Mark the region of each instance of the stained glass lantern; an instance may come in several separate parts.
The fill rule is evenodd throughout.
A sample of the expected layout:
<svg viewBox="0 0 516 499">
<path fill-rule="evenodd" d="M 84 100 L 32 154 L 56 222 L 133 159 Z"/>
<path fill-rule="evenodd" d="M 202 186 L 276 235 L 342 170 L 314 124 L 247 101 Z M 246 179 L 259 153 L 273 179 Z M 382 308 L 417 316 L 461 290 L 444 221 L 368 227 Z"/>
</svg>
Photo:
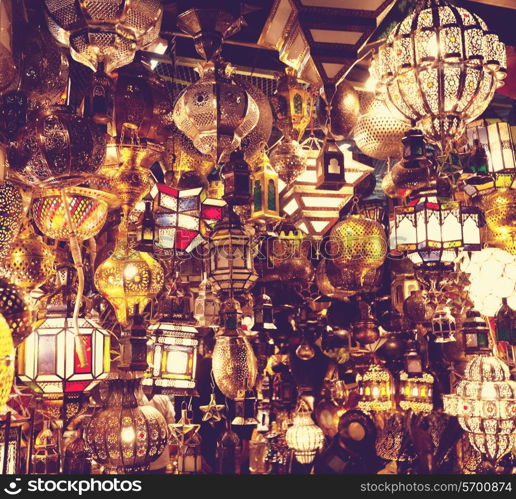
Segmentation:
<svg viewBox="0 0 516 499">
<path fill-rule="evenodd" d="M 229 154 L 240 146 L 242 138 L 252 131 L 259 119 L 259 110 L 257 104 L 247 91 L 231 78 L 231 66 L 205 62 L 201 68 L 201 78 L 196 82 L 188 86 L 179 96 L 174 107 L 174 121 L 178 129 L 186 135 L 201 153 L 209 155 L 213 160 L 218 162 L 227 160 Z"/>
<path fill-rule="evenodd" d="M 496 316 L 496 337 L 498 341 L 503 341 L 508 342 L 511 346 L 516 346 L 516 312 L 509 307 L 506 298 L 501 308 Z"/>
<path fill-rule="evenodd" d="M 283 76 L 279 80 L 275 94 L 272 96 L 271 101 L 275 122 L 275 126 L 282 131 L 283 135 L 291 139 L 298 141 L 302 139 L 304 132 L 310 121 L 312 115 L 314 104 L 314 97 L 310 91 L 302 84 L 297 79 L 295 70 L 291 67 L 287 67 Z"/>
<path fill-rule="evenodd" d="M 164 282 L 164 272 L 162 266 L 149 253 L 138 251 L 130 247 L 123 235 L 119 235 L 113 254 L 98 266 L 94 275 L 94 282 L 97 289 L 111 304 L 114 308 L 118 322 L 123 325 L 127 325 L 131 316 L 135 310 L 141 315 L 147 305 L 160 291 Z"/>
<path fill-rule="evenodd" d="M 330 137 L 326 137 L 318 157 L 316 165 L 317 173 L 317 188 L 333 190 L 338 190 L 345 185 L 345 172 L 344 155 L 337 145 L 334 139 Z"/>
<path fill-rule="evenodd" d="M 429 140 L 446 145 L 463 134 L 466 124 L 476 118 L 485 110 L 492 98 L 495 90 L 502 85 L 506 72 L 506 61 L 505 46 L 477 15 L 450 4 L 443 0 L 426 0 L 423 4 L 394 28 L 383 45 L 379 49 L 378 57 L 374 61 L 372 73 L 377 82 L 377 90 L 385 99 L 388 105 L 393 107 L 420 128 Z"/>
<path fill-rule="evenodd" d="M 244 157 L 243 151 L 239 149 L 230 153 L 229 159 L 222 167 L 221 173 L 224 184 L 224 193 L 223 198 L 230 206 L 240 206 L 249 204 L 251 194 L 250 175 L 250 168 Z"/>
<path fill-rule="evenodd" d="M 241 294 L 250 290 L 254 285 L 258 276 L 254 269 L 251 240 L 244 230 L 237 215 L 230 211 L 227 218 L 217 223 L 208 241 L 208 268 L 207 273 L 214 290 L 218 293 L 235 294 Z"/>
<path fill-rule="evenodd" d="M 111 73 L 114 69 L 131 63 L 137 50 L 141 50 L 153 43 L 159 36 L 163 11 L 159 0 L 145 0 L 136 4 L 127 0 L 117 1 L 96 0 L 78 3 L 73 0 L 45 0 L 48 29 L 58 42 L 70 48 L 70 53 L 73 59 L 95 71 L 102 66 L 106 73 Z"/>
<path fill-rule="evenodd" d="M 34 186 L 43 186 L 48 187 L 50 183 L 60 188 L 66 183 L 77 184 L 97 171 L 104 160 L 106 151 L 106 137 L 99 127 L 90 120 L 75 114 L 66 106 L 52 106 L 40 110 L 34 119 L 19 131 L 15 142 L 8 152 L 9 164 L 13 172 L 24 182 Z"/>
<path fill-rule="evenodd" d="M 464 350 L 467 355 L 479 353 L 485 351 L 489 351 L 489 328 L 487 323 L 481 316 L 479 312 L 474 310 L 471 310 L 467 312 L 466 316 L 461 325 L 464 344 Z"/>
<path fill-rule="evenodd" d="M 451 312 L 450 308 L 444 305 L 439 305 L 436 309 L 431 320 L 432 328 L 432 332 L 435 338 L 435 343 L 447 343 L 456 341 L 455 337 L 456 327 L 456 321 Z"/>
<path fill-rule="evenodd" d="M 154 202 L 156 233 L 156 245 L 159 249 L 179 253 L 190 253 L 206 238 L 216 222 L 222 220 L 224 201 L 208 197 L 206 192 L 202 188 L 180 189 L 161 184 L 157 184 L 150 193 L 155 195 Z"/>
<path fill-rule="evenodd" d="M 466 366 L 462 380 L 457 385 L 453 394 L 443 396 L 444 406 L 444 412 L 457 417 L 460 425 L 467 433 L 470 442 L 475 449 L 486 456 L 491 462 L 495 463 L 513 448 L 516 425 L 516 382 L 511 380 L 509 368 L 505 363 L 490 353 L 485 353 L 474 356 Z"/>
<path fill-rule="evenodd" d="M 358 408 L 366 412 L 375 411 L 389 411 L 395 408 L 394 393 L 395 395 L 395 387 L 394 380 L 389 370 L 373 362 L 364 373 L 357 374 L 356 378 L 359 388 L 359 394 L 361 398 L 358 403 Z"/>
<path fill-rule="evenodd" d="M 190 322 L 178 320 L 172 317 L 162 318 L 158 323 L 150 325 L 148 329 L 150 336 L 148 361 L 150 366 L 150 371 L 142 383 L 144 387 L 152 386 L 152 393 L 161 393 L 178 396 L 189 396 L 196 395 L 196 386 L 195 379 L 197 359 L 198 331 Z"/>
<path fill-rule="evenodd" d="M 0 278 L 0 315 L 6 322 L 11 335 L 15 349 L 31 331 L 31 315 L 27 306 L 18 289 L 12 284 L 5 279 Z"/>
<path fill-rule="evenodd" d="M 108 473 L 136 473 L 148 470 L 150 463 L 156 460 L 163 452 L 167 443 L 167 425 L 165 419 L 159 411 L 150 405 L 144 405 L 140 379 L 118 379 L 109 381 L 108 393 L 105 407 L 94 414 L 85 430 L 84 437 L 89 451 L 93 459 L 105 468 Z"/>
<path fill-rule="evenodd" d="M 289 427 L 286 433 L 285 438 L 288 447 L 294 450 L 294 454 L 298 462 L 307 466 L 312 463 L 318 451 L 322 449 L 324 444 L 324 434 L 322 429 L 316 425 L 312 418 L 311 413 L 306 404 L 302 404 L 300 408 L 295 413 L 293 419 L 293 425 Z"/>
<path fill-rule="evenodd" d="M 30 225 L 21 232 L 13 245 L 9 254 L 0 261 L 0 268 L 3 275 L 8 278 L 16 286 L 25 291 L 29 291 L 45 283 L 54 274 L 54 265 L 55 255 L 49 246 L 43 242 L 41 238 L 34 233 Z"/>
<path fill-rule="evenodd" d="M 20 190 L 10 181 L 4 180 L 0 185 L 0 258 L 5 257 L 8 253 L 13 243 L 16 238 L 21 227 L 23 210 L 22 211 L 23 202 Z"/>
<path fill-rule="evenodd" d="M 213 374 L 216 385 L 227 398 L 235 400 L 243 400 L 247 391 L 252 390 L 256 382 L 257 372 L 257 361 L 251 345 L 240 325 L 241 309 L 236 299 L 228 299 L 221 305 L 221 321 L 222 325 L 216 333 L 215 338 L 215 344 L 212 358 Z"/>
<path fill-rule="evenodd" d="M 61 191 L 57 189 L 46 189 L 38 193 L 34 197 L 32 205 L 32 215 L 37 228 L 46 236 L 57 240 L 68 241 L 75 235 L 81 241 L 94 237 L 102 228 L 106 220 L 109 207 L 117 202 L 115 196 L 106 192 L 79 186 L 73 186 Z M 68 224 L 67 210 L 68 210 L 73 224 L 73 229 Z M 62 197 L 66 196 L 66 207 Z"/>
<path fill-rule="evenodd" d="M 67 306 L 49 306 L 46 318 L 36 323 L 31 334 L 21 344 L 18 348 L 17 363 L 17 374 L 21 381 L 28 386 L 35 392 L 49 398 L 59 398 L 65 395 L 80 393 L 91 390 L 99 381 L 107 377 L 110 369 L 110 333 L 97 325 L 92 320 L 80 317 L 78 321 L 79 335 L 76 335 L 73 320 L 67 311 Z M 86 353 L 85 362 L 81 364 L 78 351 L 78 342 L 82 342 Z"/>
<path fill-rule="evenodd" d="M 413 199 L 405 206 L 395 207 L 394 236 L 397 251 L 407 251 L 409 259 L 416 265 L 435 265 L 449 263 L 455 259 L 457 250 L 477 251 L 481 249 L 480 230 L 480 211 L 477 207 L 462 206 L 459 202 L 450 200 L 440 201 L 435 194 L 430 193 Z"/>
<path fill-rule="evenodd" d="M 434 378 L 430 373 L 426 372 L 413 376 L 405 371 L 401 371 L 399 375 L 399 382 L 398 386 L 399 394 L 399 404 L 401 409 L 405 411 L 410 410 L 416 413 L 430 413 L 433 409 L 433 388 Z"/>
<path fill-rule="evenodd" d="M 274 222 L 280 220 L 279 211 L 279 188 L 278 183 L 279 177 L 277 172 L 273 169 L 269 159 L 265 151 L 263 151 L 257 164 L 256 169 L 252 176 L 252 209 L 251 220 L 262 220 Z"/>
</svg>

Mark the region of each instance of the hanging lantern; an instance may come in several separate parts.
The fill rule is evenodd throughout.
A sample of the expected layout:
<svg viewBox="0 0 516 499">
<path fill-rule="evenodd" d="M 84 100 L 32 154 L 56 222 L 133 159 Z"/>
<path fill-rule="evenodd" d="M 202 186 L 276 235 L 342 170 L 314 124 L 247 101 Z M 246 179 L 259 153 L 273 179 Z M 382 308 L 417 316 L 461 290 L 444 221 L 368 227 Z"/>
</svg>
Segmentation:
<svg viewBox="0 0 516 499">
<path fill-rule="evenodd" d="M 68 241 L 74 235 L 80 240 L 89 239 L 97 235 L 105 223 L 109 207 L 116 204 L 116 197 L 111 194 L 101 191 L 84 187 L 73 186 L 61 191 L 57 189 L 46 189 L 40 192 L 34 197 L 32 205 L 32 215 L 37 228 L 46 236 L 57 240 Z M 73 227 L 73 230 L 69 227 L 64 204 L 62 196 L 66 196 Z"/>
<path fill-rule="evenodd" d="M 230 427 L 222 433 L 217 442 L 216 452 L 217 468 L 218 474 L 227 475 L 240 474 L 240 468 L 242 457 L 242 445 L 239 437 Z"/>
<path fill-rule="evenodd" d="M 487 237 L 490 246 L 494 246 L 507 251 L 516 257 L 516 223 L 514 215 L 516 208 L 516 189 L 508 188 L 500 188 L 489 194 L 482 197 L 481 205 L 488 230 Z"/>
<path fill-rule="evenodd" d="M 311 243 L 304 233 L 288 222 L 282 222 L 277 227 L 277 238 L 271 238 L 267 240 L 267 254 L 275 272 L 283 278 L 288 280 L 295 279 L 306 283 L 310 278 L 313 272 L 313 268 L 309 258 Z"/>
<path fill-rule="evenodd" d="M 279 211 L 279 196 L 278 173 L 273 169 L 266 152 L 263 149 L 260 159 L 257 164 L 256 169 L 252 176 L 252 211 L 251 220 L 263 220 L 273 222 L 280 220 Z"/>
<path fill-rule="evenodd" d="M 393 378 L 389 371 L 378 364 L 374 363 L 362 374 L 357 374 L 356 378 L 359 388 L 359 392 L 361 398 L 357 405 L 359 409 L 367 412 L 372 411 L 389 411 L 395 408 L 394 396 L 395 390 L 395 386 Z"/>
<path fill-rule="evenodd" d="M 249 204 L 251 192 L 250 177 L 250 167 L 244 159 L 243 151 L 241 149 L 231 152 L 229 160 L 224 163 L 221 172 L 224 184 L 224 193 L 223 198 L 230 206 L 243 206 Z"/>
<path fill-rule="evenodd" d="M 317 104 L 317 118 L 325 135 L 330 135 L 336 140 L 342 140 L 346 139 L 355 125 L 359 117 L 360 109 L 360 102 L 358 94 L 354 89 L 352 85 L 343 79 L 336 87 L 328 106 L 323 98 L 319 97 Z"/>
<path fill-rule="evenodd" d="M 0 278 L 0 315 L 6 322 L 10 331 L 15 349 L 31 331 L 31 321 L 30 312 L 28 308 L 16 287 L 3 278 Z"/>
<path fill-rule="evenodd" d="M 485 248 L 480 251 L 473 253 L 470 259 L 466 258 L 461 264 L 461 270 L 467 274 L 470 282 L 468 293 L 477 311 L 489 317 L 495 316 L 502 306 L 502 302 L 505 298 L 508 305 L 512 310 L 516 310 L 516 295 L 515 291 L 516 273 L 516 257 L 499 248 Z"/>
<path fill-rule="evenodd" d="M 167 127 L 172 126 L 173 122 L 172 114 L 173 110 L 171 101 L 166 87 L 157 74 L 143 60 L 123 66 L 116 71 L 116 81 L 114 93 L 115 120 L 117 135 L 123 134 L 124 128 L 132 131 L 141 138 L 158 142 L 163 142 L 168 135 Z"/>
<path fill-rule="evenodd" d="M 406 132 L 402 140 L 402 159 L 394 165 L 390 172 L 394 186 L 399 190 L 403 190 L 407 194 L 414 190 L 426 187 L 430 179 L 432 171 L 432 165 L 426 154 L 426 142 L 420 130 L 412 129 Z"/>
<path fill-rule="evenodd" d="M 251 242 L 250 238 L 245 232 L 241 225 L 238 217 L 230 210 L 228 218 L 217 223 L 208 241 L 208 268 L 207 275 L 216 293 L 241 294 L 247 292 L 252 288 L 258 277 L 254 269 Z"/>
<path fill-rule="evenodd" d="M 16 238 L 21 227 L 23 211 L 23 199 L 20 191 L 13 183 L 8 180 L 4 180 L 0 185 L 0 258 L 5 257 L 9 252 L 13 243 Z"/>
<path fill-rule="evenodd" d="M 16 143 L 10 148 L 8 155 L 10 168 L 22 181 L 34 186 L 48 186 L 52 184 L 60 187 L 65 183 L 77 184 L 96 172 L 104 161 L 106 146 L 105 134 L 91 120 L 78 116 L 65 106 L 53 106 L 41 109 L 34 119 L 18 132 Z"/>
<path fill-rule="evenodd" d="M 481 317 L 480 313 L 474 310 L 467 311 L 466 317 L 462 323 L 462 332 L 464 343 L 464 349 L 466 354 L 469 355 L 483 352 L 484 351 L 489 351 L 489 328 L 485 320 Z"/>
<path fill-rule="evenodd" d="M 197 359 L 198 331 L 194 326 L 191 317 L 188 297 L 184 296 L 177 305 L 173 298 L 167 297 L 163 299 L 168 309 L 165 316 L 158 322 L 149 326 L 150 339 L 148 346 L 148 360 L 150 369 L 142 383 L 146 386 L 152 387 L 152 393 L 164 393 L 168 395 L 187 396 L 196 395 L 195 385 L 195 379 Z"/>
<path fill-rule="evenodd" d="M 2 1 L 0 13 L 0 31 L 1 35 L 0 42 L 0 91 L 2 91 L 8 87 L 12 83 L 16 76 L 16 67 L 14 62 L 12 41 L 13 43 L 13 32 L 12 25 L 13 13 L 12 9 L 13 5 L 11 0 Z"/>
<path fill-rule="evenodd" d="M 297 80 L 295 69 L 287 66 L 285 70 L 285 74 L 279 79 L 275 94 L 271 97 L 271 102 L 275 120 L 275 126 L 280 129 L 284 136 L 291 139 L 299 141 L 302 139 L 305 130 L 310 122 L 313 110 L 314 102 L 313 96 L 309 90 Z"/>
<path fill-rule="evenodd" d="M 9 398 L 14 378 L 14 359 L 15 353 L 14 346 L 8 322 L 6 320 L 1 314 L 0 316 L 0 410 L 3 410 L 5 405 Z"/>
<path fill-rule="evenodd" d="M 318 157 L 316 165 L 317 171 L 317 188 L 333 190 L 338 190 L 343 187 L 346 182 L 345 177 L 345 172 L 344 155 L 337 145 L 334 138 L 326 137 Z"/>
<path fill-rule="evenodd" d="M 0 261 L 0 267 L 2 274 L 6 277 L 16 286 L 25 291 L 29 291 L 45 283 L 54 274 L 54 262 L 55 256 L 50 247 L 45 244 L 40 237 L 35 234 L 29 225 L 25 230 L 22 231 L 13 245 L 9 254 Z"/>
<path fill-rule="evenodd" d="M 231 77 L 232 68 L 228 65 L 223 66 L 206 61 L 201 68 L 201 78 L 196 82 L 188 86 L 179 96 L 174 107 L 174 121 L 179 130 L 187 136 L 201 153 L 211 156 L 214 161 L 219 162 L 226 160 L 230 153 L 240 146 L 242 138 L 252 131 L 259 119 L 259 112 L 257 104 L 247 91 L 235 82 Z"/>
<path fill-rule="evenodd" d="M 412 200 L 405 206 L 399 206 L 395 207 L 394 235 L 397 251 L 407 251 L 409 259 L 416 265 L 437 265 L 441 263 L 450 263 L 455 259 L 457 249 L 462 249 L 470 251 L 477 251 L 481 249 L 480 232 L 480 213 L 477 207 L 461 206 L 457 201 L 439 201 L 436 195 L 430 192 Z"/>
<path fill-rule="evenodd" d="M 447 343 L 456 341 L 455 335 L 456 329 L 456 320 L 452 315 L 449 307 L 441 305 L 436 308 L 432 318 L 431 317 L 432 330 L 436 343 Z"/>
<path fill-rule="evenodd" d="M 433 409 L 433 401 L 432 403 L 434 378 L 429 372 L 423 372 L 419 375 L 412 376 L 405 371 L 401 371 L 399 375 L 399 404 L 401 409 L 405 411 L 410 410 L 416 413 L 430 413 Z"/>
<path fill-rule="evenodd" d="M 238 302 L 233 299 L 229 299 L 221 305 L 221 320 L 222 324 L 215 336 L 215 344 L 212 357 L 213 374 L 215 382 L 220 390 L 226 397 L 234 400 L 243 399 L 246 391 L 251 390 L 255 385 L 257 374 L 257 361 L 250 343 L 239 324 L 241 312 Z"/>
<path fill-rule="evenodd" d="M 17 374 L 21 381 L 29 386 L 34 392 L 39 393 L 46 397 L 57 398 L 66 395 L 81 393 L 92 389 L 98 382 L 106 377 L 110 369 L 110 333 L 96 325 L 93 321 L 83 318 L 78 318 L 79 336 L 76 335 L 73 320 L 68 314 L 66 305 L 49 306 L 46 319 L 38 322 L 34 325 L 33 331 L 21 344 L 18 349 L 17 364 Z M 86 355 L 85 362 L 81 364 L 78 351 L 78 342 L 82 342 Z"/>
<path fill-rule="evenodd" d="M 46 418 L 43 423 L 43 427 L 34 440 L 34 448 L 32 458 L 33 472 L 39 474 L 58 474 L 60 470 L 60 458 L 57 431 L 51 429 L 51 422 Z"/>
<path fill-rule="evenodd" d="M 480 355 L 475 355 L 468 363 L 465 369 L 464 376 L 455 389 L 455 393 L 443 396 L 444 406 L 444 412 L 457 417 L 460 425 L 467 433 L 470 442 L 475 449 L 486 456 L 489 460 L 495 463 L 502 457 L 511 450 L 514 444 L 514 432 L 516 428 L 516 382 L 511 380 L 508 366 L 490 353 L 485 353 Z"/>
<path fill-rule="evenodd" d="M 95 71 L 102 65 L 108 75 L 115 69 L 132 62 L 136 51 L 144 49 L 155 41 L 159 36 L 163 11 L 159 0 L 145 0 L 136 4 L 127 0 L 107 4 L 102 0 L 78 4 L 72 0 L 45 0 L 47 24 L 50 32 L 58 42 L 70 48 L 70 53 L 73 59 Z"/>
<path fill-rule="evenodd" d="M 217 325 L 218 321 L 220 304 L 212 291 L 212 288 L 210 283 L 206 276 L 205 276 L 199 285 L 199 290 L 198 295 L 195 300 L 194 309 L 194 316 L 197 321 L 197 325 L 200 327 L 209 327 Z"/>
<path fill-rule="evenodd" d="M 165 419 L 158 410 L 149 405 L 142 405 L 143 393 L 141 389 L 141 379 L 117 379 L 109 381 L 109 389 L 105 407 L 94 414 L 85 430 L 85 440 L 92 457 L 96 462 L 106 467 L 106 471 L 112 473 L 137 473 L 147 470 L 151 462 L 156 460 L 163 452 L 167 443 L 167 425 Z"/>
<path fill-rule="evenodd" d="M 131 316 L 135 309 L 141 314 L 147 305 L 161 290 L 164 280 L 164 273 L 160 264 L 148 253 L 137 251 L 129 247 L 123 236 L 119 236 L 115 249 L 112 255 L 98 266 L 95 272 L 94 278 L 95 288 L 113 305 L 118 322 L 122 325 L 127 325 Z"/>
<path fill-rule="evenodd" d="M 304 156 L 303 151 L 298 142 L 286 137 L 279 144 L 275 146 L 271 153 L 270 158 L 271 164 L 278 174 L 281 179 L 288 185 L 292 184 L 304 171 L 306 167 L 306 160 Z"/>
<path fill-rule="evenodd" d="M 450 4 L 443 0 L 428 0 L 395 27 L 379 50 L 378 56 L 373 64 L 372 75 L 377 81 L 377 90 L 385 99 L 388 105 L 396 109 L 423 131 L 428 140 L 446 145 L 463 134 L 466 124 L 474 119 L 484 111 L 493 97 L 494 92 L 503 82 L 506 72 L 505 46 L 477 15 Z"/>
<path fill-rule="evenodd" d="M 321 428 L 315 424 L 311 416 L 311 413 L 306 404 L 302 404 L 293 416 L 293 425 L 289 427 L 286 433 L 285 438 L 288 447 L 294 450 L 294 454 L 298 462 L 307 466 L 312 463 L 318 451 L 323 448 L 324 442 L 324 434 Z"/>
<path fill-rule="evenodd" d="M 340 221 L 331 229 L 328 247 L 329 257 L 338 269 L 353 270 L 357 273 L 362 281 L 367 272 L 379 268 L 383 263 L 387 253 L 387 240 L 383 226 L 378 222 L 359 215 L 353 214 Z"/>
<path fill-rule="evenodd" d="M 508 342 L 511 346 L 516 346 L 516 312 L 509 307 L 506 299 L 503 300 L 503 305 L 496 316 L 496 335 L 497 341 L 503 341 Z"/>
</svg>

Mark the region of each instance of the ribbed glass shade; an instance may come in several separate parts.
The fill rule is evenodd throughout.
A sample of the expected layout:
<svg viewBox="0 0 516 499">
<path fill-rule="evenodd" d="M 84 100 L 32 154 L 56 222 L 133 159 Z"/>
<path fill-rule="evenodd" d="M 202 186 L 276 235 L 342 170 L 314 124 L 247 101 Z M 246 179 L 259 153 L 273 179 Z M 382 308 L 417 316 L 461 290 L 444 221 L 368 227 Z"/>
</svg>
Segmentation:
<svg viewBox="0 0 516 499">
<path fill-rule="evenodd" d="M 287 431 L 285 437 L 288 446 L 294 450 L 294 454 L 297 460 L 302 464 L 310 464 L 314 459 L 318 450 L 322 448 L 324 441 L 324 434 L 321 428 L 315 424 L 309 412 L 299 411 L 294 417 L 293 425 Z"/>
</svg>

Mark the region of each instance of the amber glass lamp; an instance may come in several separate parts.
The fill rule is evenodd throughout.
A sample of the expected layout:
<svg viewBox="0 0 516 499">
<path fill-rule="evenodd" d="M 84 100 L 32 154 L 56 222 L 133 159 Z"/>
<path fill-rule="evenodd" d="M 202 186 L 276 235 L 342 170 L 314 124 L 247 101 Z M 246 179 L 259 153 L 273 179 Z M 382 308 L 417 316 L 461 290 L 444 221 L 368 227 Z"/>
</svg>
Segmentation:
<svg viewBox="0 0 516 499">
<path fill-rule="evenodd" d="M 395 391 L 395 387 L 394 380 L 389 370 L 374 362 L 363 374 L 358 374 L 356 379 L 359 386 L 359 393 L 362 397 L 358 404 L 358 408 L 366 412 L 373 411 L 388 411 L 394 409 L 395 405 L 394 397 Z"/>
</svg>

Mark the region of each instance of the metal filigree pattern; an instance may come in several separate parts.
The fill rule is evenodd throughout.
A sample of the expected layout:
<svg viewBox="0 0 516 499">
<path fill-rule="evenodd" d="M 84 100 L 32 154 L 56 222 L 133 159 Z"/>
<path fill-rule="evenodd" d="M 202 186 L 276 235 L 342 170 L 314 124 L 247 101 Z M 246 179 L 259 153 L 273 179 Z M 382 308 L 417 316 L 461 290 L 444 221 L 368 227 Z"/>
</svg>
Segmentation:
<svg viewBox="0 0 516 499">
<path fill-rule="evenodd" d="M 20 190 L 11 182 L 6 180 L 0 184 L 0 258 L 6 257 L 21 227 L 23 211 L 23 200 Z"/>
<path fill-rule="evenodd" d="M 0 314 L 6 322 L 9 328 L 15 346 L 16 348 L 31 331 L 30 313 L 28 308 L 21 295 L 14 285 L 4 279 L 0 279 Z"/>
</svg>

